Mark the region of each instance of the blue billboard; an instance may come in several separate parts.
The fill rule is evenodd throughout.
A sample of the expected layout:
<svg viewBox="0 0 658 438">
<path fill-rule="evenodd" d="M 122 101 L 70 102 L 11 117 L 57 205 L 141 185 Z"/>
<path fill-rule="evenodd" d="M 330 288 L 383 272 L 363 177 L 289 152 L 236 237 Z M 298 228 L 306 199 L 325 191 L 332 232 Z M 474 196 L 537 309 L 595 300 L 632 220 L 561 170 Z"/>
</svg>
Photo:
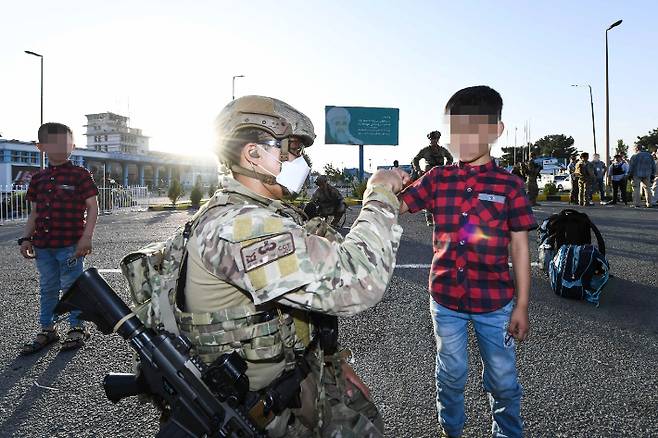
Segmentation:
<svg viewBox="0 0 658 438">
<path fill-rule="evenodd" d="M 336 106 L 325 106 L 325 144 L 334 144 L 375 145 L 398 145 L 399 108 L 342 107 Z"/>
</svg>

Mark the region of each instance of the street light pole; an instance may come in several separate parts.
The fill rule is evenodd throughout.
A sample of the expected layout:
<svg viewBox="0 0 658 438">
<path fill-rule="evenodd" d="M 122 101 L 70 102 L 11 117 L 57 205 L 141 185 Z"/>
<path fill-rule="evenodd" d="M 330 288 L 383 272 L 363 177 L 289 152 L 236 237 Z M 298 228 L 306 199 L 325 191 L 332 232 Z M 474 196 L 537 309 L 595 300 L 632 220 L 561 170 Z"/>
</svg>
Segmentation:
<svg viewBox="0 0 658 438">
<path fill-rule="evenodd" d="M 594 154 L 597 154 L 596 133 L 595 132 L 595 121 L 593 105 L 593 99 L 592 88 L 590 84 L 586 84 L 587 87 L 589 87 L 591 114 L 592 122 L 593 138 Z M 575 87 L 581 87 L 585 85 L 583 85 L 573 84 L 570 86 Z"/>
<path fill-rule="evenodd" d="M 246 76 L 242 75 L 236 75 L 232 77 L 232 100 L 235 100 L 235 79 L 238 78 L 243 78 Z"/>
<path fill-rule="evenodd" d="M 606 30 L 605 37 L 605 77 L 606 99 L 606 162 L 606 169 L 610 164 L 610 153 L 609 130 L 609 93 L 608 60 L 608 31 L 617 26 L 621 24 L 623 20 L 619 20 L 609 26 Z"/>
<path fill-rule="evenodd" d="M 40 86 L 41 90 L 40 91 L 40 126 L 43 125 L 43 56 L 37 53 L 30 51 L 25 50 L 25 53 L 31 55 L 36 56 L 40 58 L 40 71 L 41 75 Z M 45 168 L 45 152 L 40 150 L 40 168 L 43 169 Z"/>
</svg>

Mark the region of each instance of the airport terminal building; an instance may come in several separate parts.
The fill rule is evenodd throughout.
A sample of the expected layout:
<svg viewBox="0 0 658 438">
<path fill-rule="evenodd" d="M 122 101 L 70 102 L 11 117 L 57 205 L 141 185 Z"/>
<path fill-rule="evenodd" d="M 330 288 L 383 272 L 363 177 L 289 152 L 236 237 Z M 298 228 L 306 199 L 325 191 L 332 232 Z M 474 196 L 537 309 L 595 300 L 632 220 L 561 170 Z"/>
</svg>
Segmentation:
<svg viewBox="0 0 658 438">
<path fill-rule="evenodd" d="M 111 184 L 147 186 L 151 188 L 167 188 L 173 179 L 178 179 L 184 187 L 191 187 L 198 179 L 205 186 L 217 183 L 217 165 L 214 159 L 153 151 L 149 151 L 149 137 L 143 135 L 140 129 L 128 127 L 128 117 L 107 112 L 86 115 L 88 122 L 86 126 L 87 147 L 73 150 L 70 160 L 75 164 L 87 168 L 93 175 L 98 185 Z M 34 141 L 9 140 L 0 138 L 0 186 L 24 185 L 29 183 L 31 175 L 40 169 L 40 154 Z"/>
</svg>

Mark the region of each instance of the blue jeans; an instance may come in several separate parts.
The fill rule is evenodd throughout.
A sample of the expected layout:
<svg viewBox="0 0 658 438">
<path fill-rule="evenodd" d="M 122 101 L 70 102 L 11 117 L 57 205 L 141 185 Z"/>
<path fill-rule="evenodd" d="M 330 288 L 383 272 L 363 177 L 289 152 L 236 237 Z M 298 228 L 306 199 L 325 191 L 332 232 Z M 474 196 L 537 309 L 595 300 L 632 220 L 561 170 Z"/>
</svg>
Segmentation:
<svg viewBox="0 0 658 438">
<path fill-rule="evenodd" d="M 473 314 L 456 312 L 438 304 L 430 298 L 432 316 L 437 347 L 436 369 L 437 407 L 440 425 L 451 436 L 461 436 L 466 419 L 464 408 L 464 391 L 467 378 L 467 322 L 472 321 L 476 335 L 483 367 L 483 386 L 489 397 L 492 415 L 492 437 L 521 437 L 523 428 L 520 410 L 522 388 L 518 381 L 515 358 L 515 344 L 513 339 L 507 335 L 507 329 L 513 306 L 513 300 L 502 308 L 492 312 L 481 314 Z"/>
<path fill-rule="evenodd" d="M 65 291 L 81 274 L 83 270 L 83 257 L 74 257 L 75 253 L 76 245 L 59 248 L 35 248 L 37 270 L 39 271 L 40 279 L 40 323 L 43 328 L 52 326 L 54 322 L 54 310 L 59 300 L 61 291 Z M 80 311 L 74 311 L 69 313 L 69 322 L 71 327 L 81 326 L 81 324 L 78 318 Z"/>
</svg>

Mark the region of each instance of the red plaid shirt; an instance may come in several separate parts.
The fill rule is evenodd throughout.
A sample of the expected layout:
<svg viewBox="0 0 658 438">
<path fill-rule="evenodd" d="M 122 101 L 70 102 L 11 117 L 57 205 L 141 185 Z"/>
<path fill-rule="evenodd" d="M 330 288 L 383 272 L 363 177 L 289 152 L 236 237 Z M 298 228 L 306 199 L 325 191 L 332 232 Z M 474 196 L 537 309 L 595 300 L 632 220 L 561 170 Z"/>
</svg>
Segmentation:
<svg viewBox="0 0 658 438">
<path fill-rule="evenodd" d="M 34 246 L 45 248 L 56 248 L 69 246 L 77 244 L 84 231 L 85 223 L 86 199 L 98 195 L 98 190 L 89 171 L 68 161 L 62 165 L 54 166 L 50 165 L 45 169 L 38 172 L 32 177 L 27 194 L 28 201 L 35 202 L 37 215 L 35 231 L 32 237 Z"/>
<path fill-rule="evenodd" d="M 510 241 L 510 232 L 535 229 L 537 225 L 521 179 L 498 167 L 492 161 L 482 166 L 472 166 L 460 162 L 459 165 L 434 167 L 401 194 L 401 198 L 413 213 L 425 208 L 432 213 L 434 220 L 433 244 L 434 254 L 429 279 L 429 286 L 432 297 L 438 303 L 453 310 L 468 313 L 483 313 L 496 310 L 506 305 L 514 296 L 514 286 L 508 266 L 508 245 Z"/>
</svg>

